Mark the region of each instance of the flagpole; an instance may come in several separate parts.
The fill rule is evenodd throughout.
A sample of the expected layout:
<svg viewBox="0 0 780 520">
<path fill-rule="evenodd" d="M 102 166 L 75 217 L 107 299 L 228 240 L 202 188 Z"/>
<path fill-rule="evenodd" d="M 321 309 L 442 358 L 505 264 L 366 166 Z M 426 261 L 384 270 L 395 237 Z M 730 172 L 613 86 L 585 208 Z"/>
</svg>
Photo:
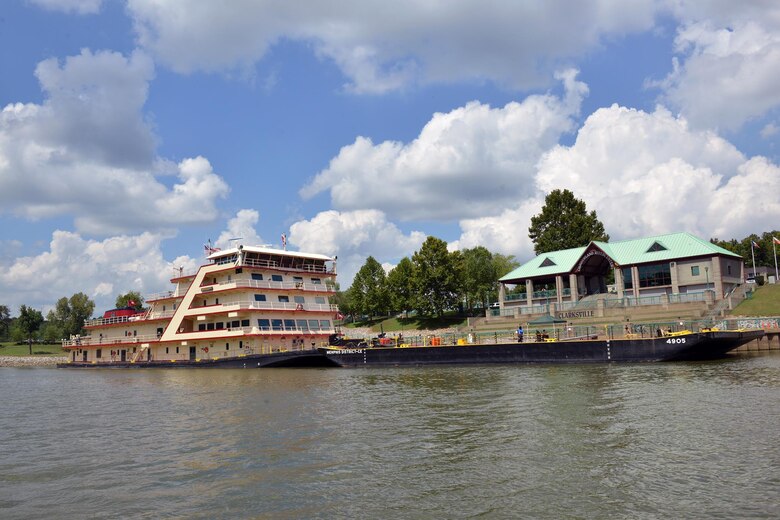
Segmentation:
<svg viewBox="0 0 780 520">
<path fill-rule="evenodd" d="M 754 251 L 754 247 L 755 241 L 751 239 L 751 252 L 752 256 L 753 270 L 752 277 L 755 278 L 756 276 L 755 258 Z"/>
<path fill-rule="evenodd" d="M 777 261 L 776 244 L 778 239 L 773 236 L 773 241 L 772 239 L 775 265 L 776 274 L 775 283 L 778 283 L 780 280 L 778 280 L 780 276 L 778 276 L 778 265 Z"/>
</svg>

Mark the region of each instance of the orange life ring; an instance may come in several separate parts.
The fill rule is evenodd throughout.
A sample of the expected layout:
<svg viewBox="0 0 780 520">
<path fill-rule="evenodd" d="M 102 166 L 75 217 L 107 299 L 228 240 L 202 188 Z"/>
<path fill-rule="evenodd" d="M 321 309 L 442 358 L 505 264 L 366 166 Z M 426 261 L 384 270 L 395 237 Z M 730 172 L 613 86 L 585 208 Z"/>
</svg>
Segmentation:
<svg viewBox="0 0 780 520">
<path fill-rule="evenodd" d="M 203 348 L 204 352 L 208 353 L 209 349 L 208 347 L 205 347 Z"/>
</svg>

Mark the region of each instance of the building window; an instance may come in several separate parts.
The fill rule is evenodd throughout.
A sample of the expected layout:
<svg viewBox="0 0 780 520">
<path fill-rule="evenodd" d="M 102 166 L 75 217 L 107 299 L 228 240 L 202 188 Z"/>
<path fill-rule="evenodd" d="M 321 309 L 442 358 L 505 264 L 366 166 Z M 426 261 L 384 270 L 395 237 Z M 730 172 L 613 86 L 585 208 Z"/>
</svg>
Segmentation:
<svg viewBox="0 0 780 520">
<path fill-rule="evenodd" d="M 638 267 L 639 275 L 639 284 L 640 288 L 647 287 L 657 287 L 671 284 L 671 272 L 669 263 L 664 264 L 648 265 L 643 265 Z"/>
<path fill-rule="evenodd" d="M 294 302 L 297 303 L 301 304 L 305 303 L 305 298 L 302 296 L 294 296 Z"/>
<path fill-rule="evenodd" d="M 279 295 L 278 297 L 278 301 L 284 303 L 288 303 L 289 301 L 289 296 L 285 295 Z"/>
<path fill-rule="evenodd" d="M 266 295 L 262 294 L 255 294 L 254 297 L 255 301 L 260 302 L 265 302 L 266 300 Z"/>
<path fill-rule="evenodd" d="M 267 319 L 258 319 L 257 321 L 258 323 L 258 327 L 262 330 L 270 330 L 270 321 Z"/>
<path fill-rule="evenodd" d="M 698 276 L 700 275 L 700 271 L 699 266 L 691 266 L 691 275 L 694 276 Z"/>
<path fill-rule="evenodd" d="M 260 281 L 263 280 L 263 274 L 259 273 L 252 273 L 251 277 L 253 281 L 254 280 Z"/>
<path fill-rule="evenodd" d="M 624 284 L 624 289 L 632 289 L 633 287 L 632 274 L 632 268 L 628 267 L 622 269 Z"/>
<path fill-rule="evenodd" d="M 727 266 L 727 271 L 728 275 L 731 275 L 732 273 L 732 266 L 730 265 Z"/>
<path fill-rule="evenodd" d="M 272 276 L 272 281 L 278 282 L 282 282 L 283 280 L 283 279 L 282 275 L 274 274 Z"/>
</svg>

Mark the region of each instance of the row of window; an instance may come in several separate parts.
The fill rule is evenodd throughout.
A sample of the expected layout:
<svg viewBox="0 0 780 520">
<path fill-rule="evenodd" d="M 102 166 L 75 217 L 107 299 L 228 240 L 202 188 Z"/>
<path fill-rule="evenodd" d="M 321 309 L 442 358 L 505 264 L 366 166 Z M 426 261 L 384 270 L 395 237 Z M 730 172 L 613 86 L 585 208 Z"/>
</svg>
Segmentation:
<svg viewBox="0 0 780 520">
<path fill-rule="evenodd" d="M 330 330 L 330 320 L 307 320 L 301 319 L 297 320 L 289 319 L 257 319 L 258 327 L 262 330 L 274 330 L 278 331 L 287 330 L 293 331 L 294 330 Z"/>
<path fill-rule="evenodd" d="M 271 281 L 278 282 L 284 282 L 284 277 L 279 274 L 271 274 Z M 253 280 L 260 281 L 264 280 L 264 275 L 261 273 L 251 273 L 251 279 Z M 304 281 L 303 277 L 297 276 L 293 276 L 293 281 L 297 283 L 303 283 Z M 320 278 L 311 278 L 311 283 L 315 285 L 323 283 Z"/>
<path fill-rule="evenodd" d="M 268 300 L 265 294 L 254 294 L 254 300 L 258 302 L 264 302 Z M 277 295 L 278 302 L 285 303 L 289 303 L 291 298 L 287 295 Z M 314 303 L 321 304 L 326 304 L 326 300 L 324 296 L 314 296 Z M 296 303 L 302 304 L 306 303 L 304 296 L 293 296 L 293 301 Z"/>
<path fill-rule="evenodd" d="M 671 276 L 671 266 L 668 264 L 650 265 L 642 265 L 638 266 L 639 288 L 649 287 L 654 287 L 666 285 L 671 285 L 672 281 Z M 624 281 L 624 289 L 630 289 L 634 287 L 633 283 L 632 270 L 629 266 L 622 269 Z M 691 276 L 700 276 L 700 266 L 696 265 L 691 266 Z M 731 265 L 727 265 L 727 274 L 731 276 Z"/>
<path fill-rule="evenodd" d="M 276 330 L 280 331 L 287 330 L 329 330 L 331 327 L 329 320 L 318 320 L 314 319 L 310 320 L 301 319 L 297 320 L 291 319 L 257 319 L 258 327 L 262 330 Z M 207 331 L 232 329 L 250 326 L 250 320 L 247 319 L 224 322 L 201 323 L 197 326 L 199 331 Z"/>
</svg>

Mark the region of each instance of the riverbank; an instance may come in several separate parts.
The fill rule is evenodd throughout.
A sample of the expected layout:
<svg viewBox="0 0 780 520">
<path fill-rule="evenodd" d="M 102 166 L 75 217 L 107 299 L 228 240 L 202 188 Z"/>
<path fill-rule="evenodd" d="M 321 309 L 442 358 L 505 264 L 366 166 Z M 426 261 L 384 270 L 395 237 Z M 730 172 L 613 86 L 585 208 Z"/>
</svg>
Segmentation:
<svg viewBox="0 0 780 520">
<path fill-rule="evenodd" d="M 0 356 L 0 367 L 54 367 L 58 363 L 62 363 L 67 362 L 68 358 L 63 356 Z"/>
</svg>

